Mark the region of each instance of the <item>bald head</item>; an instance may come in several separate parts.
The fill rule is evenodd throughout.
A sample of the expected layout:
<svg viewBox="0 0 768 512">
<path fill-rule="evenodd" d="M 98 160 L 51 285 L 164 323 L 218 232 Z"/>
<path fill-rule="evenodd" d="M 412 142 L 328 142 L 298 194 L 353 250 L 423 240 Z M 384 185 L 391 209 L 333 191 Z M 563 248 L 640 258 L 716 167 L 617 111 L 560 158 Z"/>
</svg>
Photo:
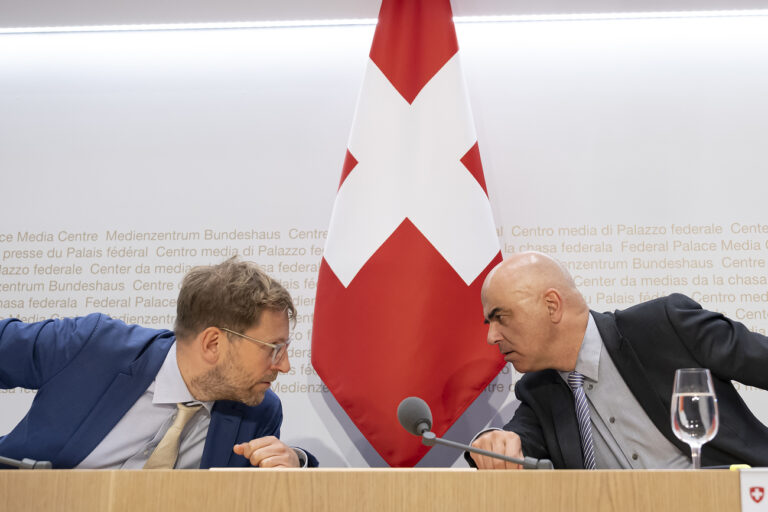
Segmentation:
<svg viewBox="0 0 768 512">
<path fill-rule="evenodd" d="M 525 252 L 512 255 L 504 260 L 491 270 L 484 282 L 481 292 L 484 296 L 490 286 L 501 286 L 520 294 L 536 294 L 548 289 L 554 289 L 575 306 L 580 305 L 587 308 L 583 298 L 577 289 L 573 279 L 568 270 L 555 260 L 544 253 L 534 252 Z"/>
<path fill-rule="evenodd" d="M 488 342 L 497 345 L 507 361 L 512 362 L 518 371 L 525 372 L 546 369 L 573 370 L 587 323 L 589 310 L 567 269 L 550 257 L 541 253 L 527 252 L 513 255 L 500 263 L 486 277 L 481 293 L 485 318 L 489 325 Z"/>
</svg>

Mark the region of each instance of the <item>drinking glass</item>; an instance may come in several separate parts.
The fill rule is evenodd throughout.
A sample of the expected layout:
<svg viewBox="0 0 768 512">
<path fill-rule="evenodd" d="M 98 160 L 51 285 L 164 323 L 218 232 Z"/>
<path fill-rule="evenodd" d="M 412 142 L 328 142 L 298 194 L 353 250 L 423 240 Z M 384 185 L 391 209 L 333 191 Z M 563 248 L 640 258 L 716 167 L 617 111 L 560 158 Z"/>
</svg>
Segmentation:
<svg viewBox="0 0 768 512">
<path fill-rule="evenodd" d="M 691 446 L 693 469 L 700 469 L 701 465 L 700 455 L 702 445 L 714 438 L 717 433 L 719 424 L 717 400 L 714 391 L 710 370 L 701 368 L 676 369 L 673 390 L 671 408 L 671 414 L 672 430 L 679 439 Z"/>
</svg>

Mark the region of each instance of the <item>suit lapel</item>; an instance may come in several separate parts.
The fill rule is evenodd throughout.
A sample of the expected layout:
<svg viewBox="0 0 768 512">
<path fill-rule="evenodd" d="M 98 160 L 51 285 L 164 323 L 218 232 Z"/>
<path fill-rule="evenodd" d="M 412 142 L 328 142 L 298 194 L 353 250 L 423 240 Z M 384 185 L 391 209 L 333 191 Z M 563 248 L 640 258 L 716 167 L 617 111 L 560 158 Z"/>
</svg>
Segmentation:
<svg viewBox="0 0 768 512">
<path fill-rule="evenodd" d="M 246 459 L 234 454 L 233 447 L 238 441 L 238 434 L 242 420 L 242 406 L 233 402 L 225 401 L 219 401 L 214 404 L 211 414 L 211 420 L 208 431 L 201 461 L 200 468 L 243 466 L 248 466 Z M 243 464 L 229 463 L 233 456 L 238 457 Z"/>
<path fill-rule="evenodd" d="M 670 411 L 666 408 L 658 395 L 654 392 L 652 383 L 647 379 L 645 371 L 629 341 L 623 337 L 618 329 L 613 314 L 603 314 L 592 312 L 595 321 L 606 348 L 619 373 L 628 387 L 650 419 L 661 433 L 684 453 L 688 453 L 690 449 L 687 445 L 675 437 L 670 428 Z"/>
<path fill-rule="evenodd" d="M 125 370 L 119 373 L 79 427 L 52 461 L 55 467 L 75 467 L 101 442 L 150 385 L 160 368 L 174 340 L 173 338 L 160 339 L 149 345 L 146 351 Z"/>
<path fill-rule="evenodd" d="M 557 372 L 553 371 L 555 380 L 550 391 L 550 402 L 552 406 L 553 421 L 558 444 L 561 451 L 565 468 L 584 468 L 583 454 L 581 446 L 581 439 L 575 409 L 573 394 L 570 389 Z"/>
</svg>

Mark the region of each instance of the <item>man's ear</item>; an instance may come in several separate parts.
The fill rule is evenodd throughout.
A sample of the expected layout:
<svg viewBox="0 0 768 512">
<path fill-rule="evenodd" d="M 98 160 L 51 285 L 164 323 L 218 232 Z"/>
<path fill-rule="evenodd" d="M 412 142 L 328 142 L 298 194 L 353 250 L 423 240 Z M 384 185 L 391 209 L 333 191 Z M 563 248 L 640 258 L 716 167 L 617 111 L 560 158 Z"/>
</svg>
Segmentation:
<svg viewBox="0 0 768 512">
<path fill-rule="evenodd" d="M 198 349 L 202 359 L 211 365 L 215 365 L 223 355 L 226 333 L 215 327 L 209 327 L 198 333 L 194 343 Z"/>
<path fill-rule="evenodd" d="M 555 288 L 547 289 L 544 294 L 544 300 L 551 322 L 555 324 L 559 323 L 562 319 L 563 313 L 563 302 L 560 294 Z"/>
</svg>

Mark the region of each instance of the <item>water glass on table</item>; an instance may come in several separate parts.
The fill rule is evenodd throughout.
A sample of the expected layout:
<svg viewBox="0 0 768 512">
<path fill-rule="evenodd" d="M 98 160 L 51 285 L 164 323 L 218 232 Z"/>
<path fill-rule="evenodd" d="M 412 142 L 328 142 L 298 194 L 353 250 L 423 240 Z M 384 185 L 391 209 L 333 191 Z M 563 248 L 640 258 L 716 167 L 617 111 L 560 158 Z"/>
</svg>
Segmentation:
<svg viewBox="0 0 768 512">
<path fill-rule="evenodd" d="M 675 372 L 675 382 L 672 392 L 672 430 L 679 439 L 686 442 L 691 448 L 691 458 L 693 462 L 693 469 L 701 469 L 701 446 L 716 436 L 719 423 L 717 409 L 717 399 L 712 381 L 712 376 L 707 368 L 681 368 Z"/>
<path fill-rule="evenodd" d="M 693 469 L 701 469 L 701 451 L 702 445 L 714 438 L 717 433 L 719 424 L 717 399 L 715 394 L 710 371 L 704 368 L 688 368 L 677 370 L 675 374 L 671 407 L 671 414 L 672 430 L 678 438 L 690 445 L 692 455 Z"/>
</svg>

